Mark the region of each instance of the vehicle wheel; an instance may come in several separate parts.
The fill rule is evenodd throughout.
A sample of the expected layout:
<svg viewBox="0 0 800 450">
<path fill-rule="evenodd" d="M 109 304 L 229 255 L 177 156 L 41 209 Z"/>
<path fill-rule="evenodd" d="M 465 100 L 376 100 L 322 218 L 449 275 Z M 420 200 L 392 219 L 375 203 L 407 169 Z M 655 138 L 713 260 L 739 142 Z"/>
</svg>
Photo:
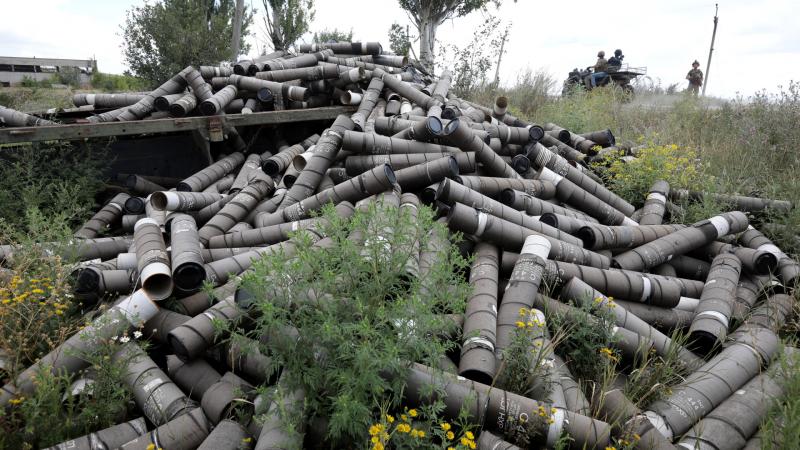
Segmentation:
<svg viewBox="0 0 800 450">
<path fill-rule="evenodd" d="M 626 101 L 630 101 L 634 96 L 635 92 L 633 86 L 629 84 L 622 86 L 622 90 L 625 96 Z"/>
</svg>

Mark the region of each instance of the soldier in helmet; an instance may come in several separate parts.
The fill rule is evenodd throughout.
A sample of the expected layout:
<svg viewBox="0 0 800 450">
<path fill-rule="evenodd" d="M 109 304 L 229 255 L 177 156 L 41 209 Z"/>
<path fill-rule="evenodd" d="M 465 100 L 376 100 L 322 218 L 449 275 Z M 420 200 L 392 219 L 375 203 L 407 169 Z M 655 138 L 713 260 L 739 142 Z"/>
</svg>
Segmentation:
<svg viewBox="0 0 800 450">
<path fill-rule="evenodd" d="M 598 59 L 594 67 L 594 72 L 591 76 L 591 84 L 593 88 L 597 86 L 597 81 L 603 79 L 607 75 L 608 63 L 605 57 L 605 52 L 601 50 L 597 55 Z"/>
<path fill-rule="evenodd" d="M 692 68 L 687 74 L 686 78 L 689 82 L 688 91 L 695 96 L 698 95 L 700 88 L 703 83 L 703 72 L 699 68 L 700 64 L 696 59 L 692 64 Z"/>
<path fill-rule="evenodd" d="M 613 56 L 608 59 L 608 65 L 607 72 L 614 72 L 618 71 L 621 67 L 624 56 L 621 49 L 616 49 Z"/>
</svg>

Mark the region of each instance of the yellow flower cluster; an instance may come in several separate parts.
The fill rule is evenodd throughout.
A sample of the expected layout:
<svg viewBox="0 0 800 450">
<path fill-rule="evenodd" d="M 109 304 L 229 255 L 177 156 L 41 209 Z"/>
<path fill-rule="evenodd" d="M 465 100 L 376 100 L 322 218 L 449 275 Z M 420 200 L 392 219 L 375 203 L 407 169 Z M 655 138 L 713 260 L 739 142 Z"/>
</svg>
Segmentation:
<svg viewBox="0 0 800 450">
<path fill-rule="evenodd" d="M 474 434 L 468 431 L 460 439 L 460 444 L 473 450 L 476 449 L 477 445 L 474 439 Z"/>
<path fill-rule="evenodd" d="M 537 412 L 538 416 L 546 419 L 545 422 L 549 424 L 553 424 L 555 420 L 554 417 L 555 410 L 552 407 L 548 413 L 547 409 L 545 407 L 540 405 L 538 408 Z"/>
<path fill-rule="evenodd" d="M 602 347 L 599 351 L 602 356 L 613 362 L 618 362 L 619 360 L 618 356 L 614 353 L 614 351 L 606 347 Z"/>
<path fill-rule="evenodd" d="M 22 305 L 31 306 L 46 306 L 53 309 L 47 312 L 57 315 L 61 315 L 65 312 L 69 305 L 55 301 L 56 292 L 50 278 L 32 278 L 26 281 L 15 274 L 10 281 L 7 287 L 0 287 L 0 316 L 11 314 L 17 307 Z"/>
<path fill-rule="evenodd" d="M 630 195 L 637 200 L 646 195 L 650 186 L 657 180 L 667 181 L 674 188 L 685 188 L 696 187 L 712 181 L 701 164 L 696 152 L 692 149 L 678 146 L 674 144 L 666 145 L 657 145 L 650 143 L 647 147 L 638 151 L 635 159 L 626 161 L 622 159 L 624 152 L 619 152 L 609 166 L 606 171 L 617 192 Z"/>
</svg>

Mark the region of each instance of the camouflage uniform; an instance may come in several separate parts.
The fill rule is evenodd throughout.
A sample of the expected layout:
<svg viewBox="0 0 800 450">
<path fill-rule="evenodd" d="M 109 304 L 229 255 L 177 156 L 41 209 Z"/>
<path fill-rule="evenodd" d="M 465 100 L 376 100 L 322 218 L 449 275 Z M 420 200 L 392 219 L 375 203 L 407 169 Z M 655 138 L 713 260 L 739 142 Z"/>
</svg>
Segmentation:
<svg viewBox="0 0 800 450">
<path fill-rule="evenodd" d="M 701 86 L 703 81 L 703 72 L 698 68 L 693 68 L 687 74 L 686 78 L 689 82 L 688 91 L 694 95 L 698 95 Z"/>
<path fill-rule="evenodd" d="M 602 72 L 607 72 L 608 66 L 607 60 L 603 57 L 598 57 L 597 61 L 594 67 L 594 69 L 595 73 Z"/>
</svg>

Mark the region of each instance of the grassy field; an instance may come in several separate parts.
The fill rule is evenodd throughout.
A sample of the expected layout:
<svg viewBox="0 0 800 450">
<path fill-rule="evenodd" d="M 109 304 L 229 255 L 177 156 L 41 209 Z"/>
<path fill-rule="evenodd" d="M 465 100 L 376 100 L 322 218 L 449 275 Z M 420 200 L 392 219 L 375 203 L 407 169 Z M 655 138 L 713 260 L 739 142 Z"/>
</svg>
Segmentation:
<svg viewBox="0 0 800 450">
<path fill-rule="evenodd" d="M 620 142 L 644 146 L 637 163 L 626 164 L 614 158 L 598 166 L 613 190 L 640 206 L 651 183 L 657 179 L 668 179 L 672 186 L 719 193 L 751 195 L 800 203 L 800 155 L 800 84 L 792 84 L 778 94 L 709 102 L 678 94 L 642 92 L 632 101 L 611 88 L 559 98 L 548 95 L 554 83 L 543 75 L 526 74 L 511 88 L 499 91 L 488 89 L 473 93 L 470 98 L 489 107 L 500 93 L 509 97 L 511 114 L 536 123 L 552 122 L 578 133 L 609 128 Z M 42 255 L 31 243 L 68 240 L 71 229 L 90 216 L 105 156 L 79 148 L 28 148 L 0 161 L 0 243 L 23 243 L 26 249 L 13 260 L 16 277 L 0 277 L 0 378 L 10 377 L 55 347 L 85 323 L 84 309 L 70 297 L 69 261 Z M 273 329 L 302 319 L 310 331 L 310 343 L 326 343 L 328 354 L 345 366 L 331 366 L 329 371 L 308 376 L 304 388 L 331 385 L 330 375 L 338 372 L 350 374 L 340 397 L 312 398 L 307 402 L 319 411 L 333 412 L 333 424 L 342 436 L 368 435 L 364 420 L 377 420 L 368 430 L 373 437 L 386 428 L 397 427 L 408 411 L 395 412 L 365 396 L 364 384 L 380 387 L 379 369 L 410 348 L 395 336 L 384 336 L 369 327 L 359 331 L 373 349 L 363 354 L 341 351 L 360 324 L 348 324 L 334 316 L 317 328 L 316 309 L 294 311 L 304 317 L 284 317 L 289 308 L 263 311 L 255 330 Z M 42 375 L 36 395 L 18 400 L 19 408 L 10 414 L 0 408 L 0 448 L 25 448 L 32 438 L 40 445 L 50 445 L 119 422 L 132 398 L 121 382 L 122 373 L 108 360 L 117 343 L 112 342 L 88 356 L 97 375 L 94 395 L 60 398 L 70 381 L 67 377 Z M 608 330 L 600 330 L 581 320 L 552 337 L 569 350 L 572 361 L 581 361 L 597 379 L 584 381 L 604 384 L 611 383 L 617 361 L 609 348 Z M 357 249 L 343 247 L 322 260 L 309 250 L 305 265 L 286 268 L 284 258 L 265 259 L 254 282 L 273 279 L 263 289 L 291 281 L 318 282 L 317 273 L 337 273 L 343 260 L 355 267 L 364 261 Z M 383 311 L 386 272 L 402 272 L 404 259 L 393 266 L 364 268 L 364 283 L 351 286 L 352 296 L 375 299 L 376 316 L 386 313 L 385 322 L 405 314 L 410 322 L 440 316 L 411 303 L 395 303 L 394 310 Z M 773 406 L 765 421 L 767 433 L 781 435 L 785 444 L 766 448 L 791 448 L 800 438 L 800 370 L 787 370 L 787 396 Z M 644 359 L 626 387 L 628 395 L 647 404 L 682 378 L 669 358 Z M 68 104 L 71 90 L 20 88 L 0 90 L 0 103 L 29 111 Z M 800 209 L 788 214 L 762 217 L 753 222 L 787 253 L 800 255 L 797 232 L 800 221 Z M 672 219 L 687 222 L 707 218 L 725 208 L 710 202 L 689 207 L 685 216 Z M 409 422 L 447 437 L 451 424 L 442 424 L 434 411 L 419 411 L 425 418 Z M 315 362 L 303 359 L 314 352 L 276 354 L 282 364 L 299 370 Z M 444 266 L 442 283 L 464 290 L 459 282 L 450 279 L 454 267 L 462 271 L 468 262 L 456 261 Z M 797 346 L 797 325 L 793 320 L 781 333 L 786 345 Z M 537 331 L 531 328 L 520 331 L 519 351 L 528 351 L 529 334 Z M 459 426 L 461 439 L 472 443 L 471 423 Z M 508 386 L 530 382 L 510 375 L 505 380 Z M 333 291 L 342 284 L 339 278 L 325 280 Z M 374 213 L 363 217 L 361 227 L 376 220 Z M 291 280 L 276 276 L 284 272 L 301 274 Z M 348 318 L 349 304 L 336 313 Z M 341 237 L 353 231 L 341 224 Z M 632 448 L 633 444 L 618 443 L 617 449 Z M 364 361 L 371 361 L 371 371 L 363 370 Z M 431 343 L 430 355 L 442 353 Z M 528 374 L 529 367 L 520 367 L 519 373 Z M 432 216 L 423 223 L 432 228 Z M 419 295 L 448 295 L 440 292 Z M 402 224 L 403 217 L 391 219 Z"/>
</svg>

